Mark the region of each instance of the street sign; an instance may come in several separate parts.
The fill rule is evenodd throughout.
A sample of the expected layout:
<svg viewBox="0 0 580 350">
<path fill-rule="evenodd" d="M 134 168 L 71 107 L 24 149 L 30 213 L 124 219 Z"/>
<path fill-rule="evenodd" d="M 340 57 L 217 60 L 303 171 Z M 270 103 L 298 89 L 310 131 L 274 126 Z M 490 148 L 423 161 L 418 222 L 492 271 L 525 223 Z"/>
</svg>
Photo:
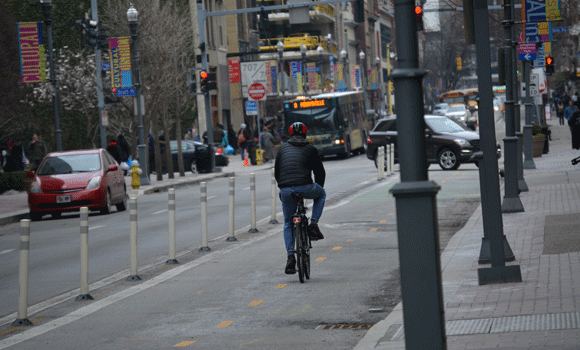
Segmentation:
<svg viewBox="0 0 580 350">
<path fill-rule="evenodd" d="M 117 88 L 115 92 L 115 95 L 118 96 L 135 96 L 136 94 L 136 88 L 132 87 L 133 88 Z"/>
<path fill-rule="evenodd" d="M 110 69 L 111 67 L 110 63 L 102 63 L 102 69 Z"/>
<path fill-rule="evenodd" d="M 102 126 L 106 127 L 109 126 L 108 118 L 108 114 L 107 110 L 102 110 L 101 113 L 101 122 Z"/>
<path fill-rule="evenodd" d="M 255 61 L 251 62 L 240 62 L 241 76 L 241 85 L 243 97 L 249 97 L 248 92 L 249 88 L 252 84 L 257 83 L 261 84 L 265 87 L 268 83 L 267 78 L 266 66 L 265 61 Z"/>
<path fill-rule="evenodd" d="M 256 115 L 258 114 L 257 103 L 256 101 L 246 101 L 246 115 Z"/>
<path fill-rule="evenodd" d="M 535 60 L 537 56 L 536 53 L 536 46 L 535 42 L 530 44 L 522 44 L 518 45 L 518 48 L 519 60 L 523 61 L 528 60 Z"/>
<path fill-rule="evenodd" d="M 248 96 L 253 100 L 263 100 L 266 94 L 266 90 L 264 85 L 260 83 L 253 83 L 248 89 Z"/>
<path fill-rule="evenodd" d="M 552 28 L 552 32 L 554 33 L 555 32 L 566 32 L 568 31 L 568 27 L 561 27 L 557 28 Z"/>
<path fill-rule="evenodd" d="M 537 54 L 536 53 L 530 54 L 531 53 L 521 54 L 520 52 L 519 56 L 519 60 L 522 61 L 531 61 L 536 60 L 537 56 Z"/>
</svg>

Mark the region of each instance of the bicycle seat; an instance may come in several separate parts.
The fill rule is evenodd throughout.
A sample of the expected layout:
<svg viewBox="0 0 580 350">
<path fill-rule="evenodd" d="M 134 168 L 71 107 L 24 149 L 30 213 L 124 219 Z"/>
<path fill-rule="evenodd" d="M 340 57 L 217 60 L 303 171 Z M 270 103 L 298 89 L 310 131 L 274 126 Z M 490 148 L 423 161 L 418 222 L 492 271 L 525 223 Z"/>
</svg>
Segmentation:
<svg viewBox="0 0 580 350">
<path fill-rule="evenodd" d="M 293 200 L 297 202 L 303 201 L 304 197 L 304 194 L 302 193 L 292 193 L 291 195 Z"/>
</svg>

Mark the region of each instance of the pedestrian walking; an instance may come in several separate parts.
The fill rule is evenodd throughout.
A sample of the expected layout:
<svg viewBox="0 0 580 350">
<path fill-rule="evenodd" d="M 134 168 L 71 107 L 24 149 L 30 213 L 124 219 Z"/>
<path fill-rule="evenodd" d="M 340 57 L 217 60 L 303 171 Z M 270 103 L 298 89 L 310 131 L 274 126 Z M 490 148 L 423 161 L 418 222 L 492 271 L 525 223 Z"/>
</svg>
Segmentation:
<svg viewBox="0 0 580 350">
<path fill-rule="evenodd" d="M 559 125 L 564 125 L 564 105 L 562 99 L 558 99 L 556 103 L 557 105 L 557 110 L 556 108 L 558 118 L 559 120 Z"/>
<path fill-rule="evenodd" d="M 570 126 L 570 120 L 574 111 L 580 109 L 572 102 L 574 101 L 570 100 L 568 102 L 568 107 L 565 108 L 564 113 L 564 117 L 568 122 L 570 130 L 571 133 L 572 131 L 572 126 Z"/>
<path fill-rule="evenodd" d="M 273 135 L 272 135 L 267 126 L 265 126 L 262 133 L 260 134 L 261 144 L 262 147 L 264 151 L 263 157 L 264 159 L 264 163 L 266 163 L 273 159 L 274 159 L 273 152 L 274 142 L 273 144 L 274 139 Z"/>
<path fill-rule="evenodd" d="M 241 156 L 242 160 L 246 159 L 245 158 L 244 154 L 247 153 L 249 157 L 249 144 L 251 136 L 250 132 L 246 129 L 246 124 L 242 123 L 237 133 L 238 143 L 240 148 Z"/>
<path fill-rule="evenodd" d="M 236 131 L 234 129 L 233 124 L 229 124 L 227 132 L 228 133 L 228 137 L 229 145 L 231 145 L 234 150 L 234 155 L 237 150 L 239 146 L 238 144 Z"/>
<path fill-rule="evenodd" d="M 31 171 L 35 171 L 44 157 L 48 153 L 47 148 L 45 142 L 41 138 L 40 133 L 35 133 L 32 137 L 32 141 L 28 145 L 25 152 L 26 156 L 29 161 L 29 167 Z"/>
<path fill-rule="evenodd" d="M 568 123 L 571 129 L 572 135 L 572 148 L 575 149 L 580 149 L 580 109 L 575 109 L 571 117 L 568 121 Z"/>
</svg>

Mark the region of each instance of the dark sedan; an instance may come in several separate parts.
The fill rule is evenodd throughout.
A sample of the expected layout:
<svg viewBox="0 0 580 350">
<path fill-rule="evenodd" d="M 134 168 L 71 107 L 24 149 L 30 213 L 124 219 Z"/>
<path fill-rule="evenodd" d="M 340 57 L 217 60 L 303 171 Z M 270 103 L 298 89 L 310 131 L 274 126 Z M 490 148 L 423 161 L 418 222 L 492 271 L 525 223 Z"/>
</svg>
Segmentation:
<svg viewBox="0 0 580 350">
<path fill-rule="evenodd" d="M 443 170 L 454 170 L 458 168 L 461 163 L 478 163 L 473 156 L 475 152 L 480 151 L 480 138 L 478 134 L 457 123 L 445 116 L 429 115 L 425 115 L 426 128 L 425 133 L 425 142 L 428 164 L 433 163 L 438 163 Z M 396 116 L 392 116 L 381 119 L 369 134 L 367 141 L 368 147 L 366 156 L 377 164 L 376 156 L 378 152 L 378 147 L 383 146 L 390 143 L 395 145 L 394 158 L 395 163 L 399 163 L 399 157 L 397 136 Z M 498 143 L 498 157 L 502 154 Z"/>
<path fill-rule="evenodd" d="M 209 160 L 208 147 L 207 145 L 196 141 L 182 140 L 181 145 L 184 166 L 185 170 L 189 170 L 194 173 L 199 172 L 207 172 L 209 168 Z M 229 163 L 229 158 L 226 156 L 221 147 L 219 148 L 214 147 L 215 157 L 215 166 L 227 166 Z M 177 140 L 171 140 L 170 143 L 174 172 L 178 170 L 178 161 Z M 163 172 L 167 172 L 165 168 Z"/>
</svg>

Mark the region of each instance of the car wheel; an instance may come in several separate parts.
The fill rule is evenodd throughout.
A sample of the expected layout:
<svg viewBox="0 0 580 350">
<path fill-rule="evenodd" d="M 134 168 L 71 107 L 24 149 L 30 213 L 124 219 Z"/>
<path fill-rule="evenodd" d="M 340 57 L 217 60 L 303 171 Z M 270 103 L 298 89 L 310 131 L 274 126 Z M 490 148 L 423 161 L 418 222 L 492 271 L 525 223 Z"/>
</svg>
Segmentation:
<svg viewBox="0 0 580 350">
<path fill-rule="evenodd" d="M 349 158 L 351 154 L 351 150 L 350 141 L 351 140 L 347 139 L 345 147 L 345 152 L 341 155 L 343 159 L 347 159 Z"/>
<path fill-rule="evenodd" d="M 454 170 L 458 168 L 459 166 L 459 162 L 458 157 L 456 153 L 453 149 L 447 148 L 445 148 L 439 153 L 438 158 L 438 162 L 440 166 L 443 170 Z"/>
<path fill-rule="evenodd" d="M 109 214 L 111 211 L 112 207 L 111 200 L 111 196 L 110 191 L 108 188 L 106 192 L 105 205 L 100 211 L 101 214 Z"/>
<path fill-rule="evenodd" d="M 56 213 L 52 213 L 51 215 L 53 219 L 57 219 L 61 218 L 62 214 L 63 213 L 58 212 Z"/>
<path fill-rule="evenodd" d="M 192 160 L 190 164 L 189 163 L 189 168 L 192 173 L 197 173 L 197 168 L 195 160 Z"/>
<path fill-rule="evenodd" d="M 31 212 L 29 213 L 30 217 L 30 220 L 36 222 L 41 220 L 43 215 L 39 213 Z"/>
<path fill-rule="evenodd" d="M 126 191 L 126 188 L 124 188 L 124 192 L 122 202 L 116 205 L 117 211 L 122 212 L 120 211 L 125 211 L 127 208 L 128 195 Z"/>
</svg>

